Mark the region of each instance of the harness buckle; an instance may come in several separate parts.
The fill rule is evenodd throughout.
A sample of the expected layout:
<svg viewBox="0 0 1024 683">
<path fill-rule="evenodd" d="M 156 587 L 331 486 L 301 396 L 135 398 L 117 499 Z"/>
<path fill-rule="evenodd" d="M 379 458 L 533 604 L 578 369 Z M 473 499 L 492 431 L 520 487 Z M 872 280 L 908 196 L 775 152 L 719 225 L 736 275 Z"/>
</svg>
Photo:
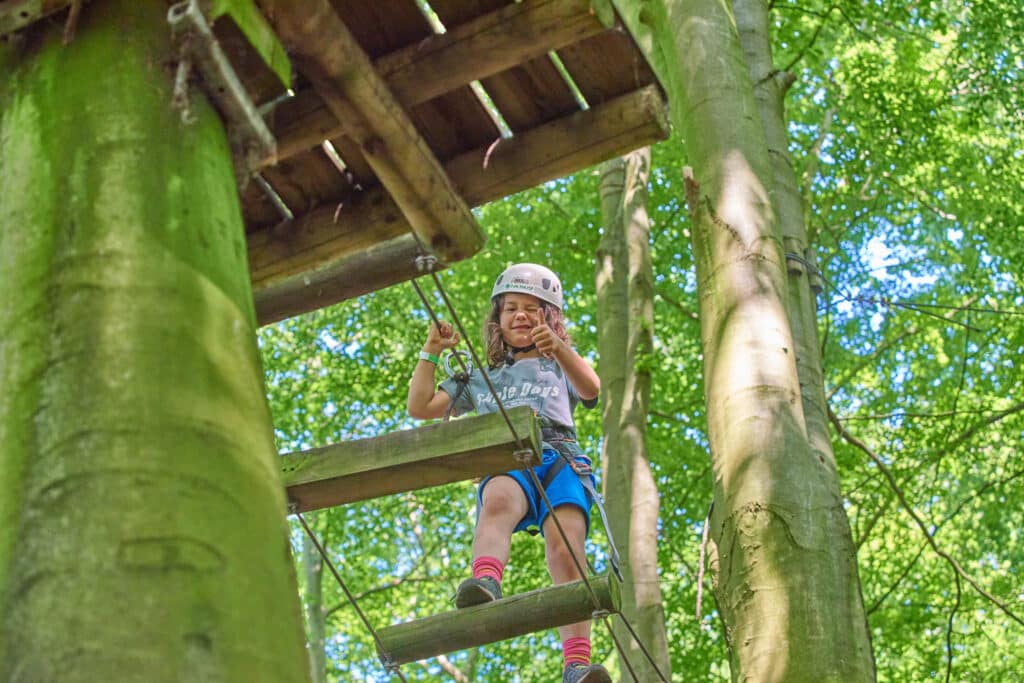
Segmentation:
<svg viewBox="0 0 1024 683">
<path fill-rule="evenodd" d="M 570 466 L 578 476 L 590 476 L 594 472 L 592 464 L 588 461 L 582 461 L 575 458 L 569 461 Z"/>
</svg>

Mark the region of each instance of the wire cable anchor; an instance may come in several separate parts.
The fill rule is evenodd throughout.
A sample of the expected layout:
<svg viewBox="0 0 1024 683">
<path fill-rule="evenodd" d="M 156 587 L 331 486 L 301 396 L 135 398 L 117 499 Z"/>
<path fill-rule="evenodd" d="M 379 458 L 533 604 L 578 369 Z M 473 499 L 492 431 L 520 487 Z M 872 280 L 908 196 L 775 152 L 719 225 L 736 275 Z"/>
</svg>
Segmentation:
<svg viewBox="0 0 1024 683">
<path fill-rule="evenodd" d="M 245 187 L 251 174 L 268 160 L 276 159 L 276 141 L 250 98 L 236 72 L 217 40 L 197 0 L 184 0 L 169 7 L 167 18 L 172 34 L 172 40 L 180 52 L 180 61 L 189 61 L 202 77 L 201 81 L 204 89 L 225 119 L 235 164 L 236 179 L 240 189 Z M 180 63 L 175 85 L 174 102 L 181 101 L 179 80 L 183 80 Z M 188 115 L 187 103 L 183 112 L 183 118 Z"/>
</svg>

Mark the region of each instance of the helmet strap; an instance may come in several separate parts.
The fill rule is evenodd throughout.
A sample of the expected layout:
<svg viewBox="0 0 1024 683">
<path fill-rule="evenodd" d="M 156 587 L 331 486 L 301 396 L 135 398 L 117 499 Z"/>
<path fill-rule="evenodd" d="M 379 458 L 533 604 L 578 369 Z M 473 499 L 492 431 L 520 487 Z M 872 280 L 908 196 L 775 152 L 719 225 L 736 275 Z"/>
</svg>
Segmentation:
<svg viewBox="0 0 1024 683">
<path fill-rule="evenodd" d="M 518 347 L 507 344 L 505 345 L 508 349 L 506 356 L 506 365 L 510 366 L 515 363 L 515 355 L 525 353 L 527 353 L 536 349 L 536 344 L 532 344 L 524 347 Z"/>
</svg>

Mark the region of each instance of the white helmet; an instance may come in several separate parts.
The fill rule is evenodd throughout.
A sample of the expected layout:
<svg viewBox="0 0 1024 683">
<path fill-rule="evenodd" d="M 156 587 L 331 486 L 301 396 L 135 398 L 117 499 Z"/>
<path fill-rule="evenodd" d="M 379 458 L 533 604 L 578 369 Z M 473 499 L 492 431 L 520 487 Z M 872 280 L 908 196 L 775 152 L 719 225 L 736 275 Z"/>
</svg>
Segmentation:
<svg viewBox="0 0 1024 683">
<path fill-rule="evenodd" d="M 560 281 L 553 271 L 543 266 L 530 263 L 522 263 L 510 266 L 499 275 L 492 290 L 491 300 L 502 294 L 513 292 L 528 294 L 554 305 L 561 309 L 563 305 L 563 294 Z"/>
</svg>

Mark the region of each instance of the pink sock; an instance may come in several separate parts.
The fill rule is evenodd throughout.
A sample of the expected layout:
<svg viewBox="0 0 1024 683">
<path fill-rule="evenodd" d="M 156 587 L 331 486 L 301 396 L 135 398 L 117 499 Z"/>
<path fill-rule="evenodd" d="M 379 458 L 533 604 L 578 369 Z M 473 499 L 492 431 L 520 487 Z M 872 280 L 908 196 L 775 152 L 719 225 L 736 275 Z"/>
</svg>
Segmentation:
<svg viewBox="0 0 1024 683">
<path fill-rule="evenodd" d="M 583 637 L 573 637 L 565 640 L 563 644 L 563 655 L 565 668 L 575 663 L 590 664 L 591 650 L 591 643 L 589 638 Z"/>
<path fill-rule="evenodd" d="M 472 567 L 473 577 L 478 579 L 486 576 L 494 579 L 500 584 L 503 575 L 504 565 L 501 561 L 494 557 L 486 556 L 482 556 L 473 560 Z"/>
</svg>

